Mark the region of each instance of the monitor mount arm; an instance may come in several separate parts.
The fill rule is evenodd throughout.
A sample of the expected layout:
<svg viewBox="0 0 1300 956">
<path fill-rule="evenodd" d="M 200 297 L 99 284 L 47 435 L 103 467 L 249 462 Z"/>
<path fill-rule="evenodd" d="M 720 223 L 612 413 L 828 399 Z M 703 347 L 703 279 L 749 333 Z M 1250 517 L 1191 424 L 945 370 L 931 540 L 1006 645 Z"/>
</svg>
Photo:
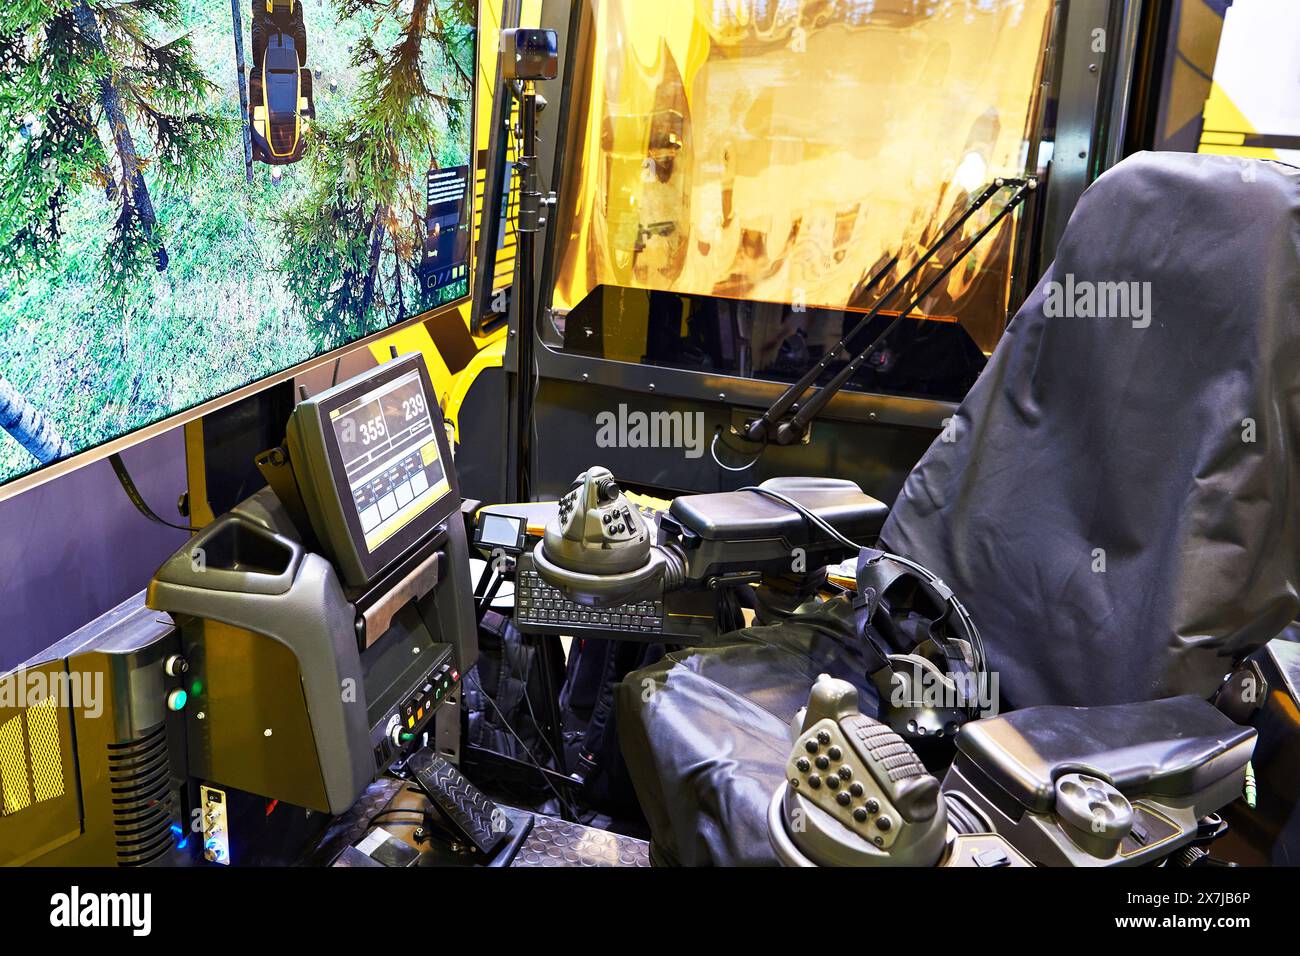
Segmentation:
<svg viewBox="0 0 1300 956">
<path fill-rule="evenodd" d="M 970 204 L 962 214 L 909 269 L 906 274 L 889 287 L 872 308 L 821 360 L 792 385 L 760 416 L 747 422 L 740 434 L 747 441 L 766 444 L 793 445 L 805 440 L 812 421 L 888 337 L 989 234 L 1037 188 L 1037 179 L 1030 178 L 998 178 L 988 185 Z M 1006 203 L 977 234 L 962 247 L 954 257 L 866 348 L 860 352 L 804 404 L 798 402 L 842 351 L 848 354 L 849 346 L 899 293 L 906 287 L 968 221 L 1000 191 L 1013 186 L 1015 191 Z M 867 292 L 878 285 L 899 260 L 896 255 L 867 283 Z"/>
</svg>

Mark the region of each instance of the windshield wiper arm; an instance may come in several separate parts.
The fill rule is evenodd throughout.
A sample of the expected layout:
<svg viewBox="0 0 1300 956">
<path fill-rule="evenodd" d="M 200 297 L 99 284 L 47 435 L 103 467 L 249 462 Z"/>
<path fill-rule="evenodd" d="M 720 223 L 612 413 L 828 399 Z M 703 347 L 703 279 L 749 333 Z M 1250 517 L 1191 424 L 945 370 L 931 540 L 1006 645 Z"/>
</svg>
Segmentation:
<svg viewBox="0 0 1300 956">
<path fill-rule="evenodd" d="M 998 178 L 988 185 L 903 276 L 888 289 L 866 315 L 810 369 L 781 395 L 766 412 L 744 425 L 743 437 L 750 442 L 790 445 L 803 441 L 810 423 L 885 339 L 979 244 L 984 238 L 1036 188 L 1038 182 L 1032 178 Z M 845 351 L 882 311 L 887 303 L 911 282 L 978 210 L 988 203 L 997 193 L 1010 185 L 1017 189 L 1007 203 L 908 305 L 866 349 L 860 352 L 803 406 L 797 405 L 798 400 L 818 379 L 840 352 Z M 868 283 L 867 290 L 878 284 L 898 260 L 897 255 Z M 784 419 L 793 410 L 794 416 Z"/>
</svg>

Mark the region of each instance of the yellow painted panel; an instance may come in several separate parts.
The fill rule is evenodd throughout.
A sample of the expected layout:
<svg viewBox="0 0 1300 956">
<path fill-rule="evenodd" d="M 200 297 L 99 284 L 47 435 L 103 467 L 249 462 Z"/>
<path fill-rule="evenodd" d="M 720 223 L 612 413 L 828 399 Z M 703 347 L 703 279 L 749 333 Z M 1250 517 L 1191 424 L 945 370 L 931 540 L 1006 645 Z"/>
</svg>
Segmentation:
<svg viewBox="0 0 1300 956">
<path fill-rule="evenodd" d="M 1258 131 L 1227 94 L 1219 83 L 1214 82 L 1205 106 L 1203 130 L 1198 149 L 1198 153 L 1237 156 L 1244 158 L 1275 160 L 1279 158 L 1276 149 L 1242 146 L 1245 136 Z"/>
</svg>

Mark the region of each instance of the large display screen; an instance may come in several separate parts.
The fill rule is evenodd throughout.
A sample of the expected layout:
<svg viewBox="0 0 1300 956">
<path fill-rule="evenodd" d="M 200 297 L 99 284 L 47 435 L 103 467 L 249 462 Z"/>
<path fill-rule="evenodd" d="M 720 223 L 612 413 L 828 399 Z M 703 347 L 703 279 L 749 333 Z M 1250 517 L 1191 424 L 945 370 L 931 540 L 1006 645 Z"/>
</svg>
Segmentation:
<svg viewBox="0 0 1300 956">
<path fill-rule="evenodd" d="M 434 422 L 428 407 L 419 371 L 413 371 L 331 412 L 331 422 L 355 512 L 359 521 L 367 550 L 373 554 L 382 544 L 441 499 L 452 489 L 440 456 Z"/>
<path fill-rule="evenodd" d="M 475 3 L 471 0 L 35 0 L 0 6 L 0 485 L 216 399 L 469 294 Z"/>
</svg>

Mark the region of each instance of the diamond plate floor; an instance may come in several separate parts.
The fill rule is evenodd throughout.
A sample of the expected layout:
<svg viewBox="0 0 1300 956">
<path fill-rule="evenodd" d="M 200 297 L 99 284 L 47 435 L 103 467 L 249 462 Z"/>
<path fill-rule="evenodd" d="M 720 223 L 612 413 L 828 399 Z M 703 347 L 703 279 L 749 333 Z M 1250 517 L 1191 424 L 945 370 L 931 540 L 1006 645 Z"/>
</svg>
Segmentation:
<svg viewBox="0 0 1300 956">
<path fill-rule="evenodd" d="M 539 815 L 511 866 L 522 868 L 553 867 L 650 867 L 649 844 L 645 841 L 552 818 Z"/>
</svg>

